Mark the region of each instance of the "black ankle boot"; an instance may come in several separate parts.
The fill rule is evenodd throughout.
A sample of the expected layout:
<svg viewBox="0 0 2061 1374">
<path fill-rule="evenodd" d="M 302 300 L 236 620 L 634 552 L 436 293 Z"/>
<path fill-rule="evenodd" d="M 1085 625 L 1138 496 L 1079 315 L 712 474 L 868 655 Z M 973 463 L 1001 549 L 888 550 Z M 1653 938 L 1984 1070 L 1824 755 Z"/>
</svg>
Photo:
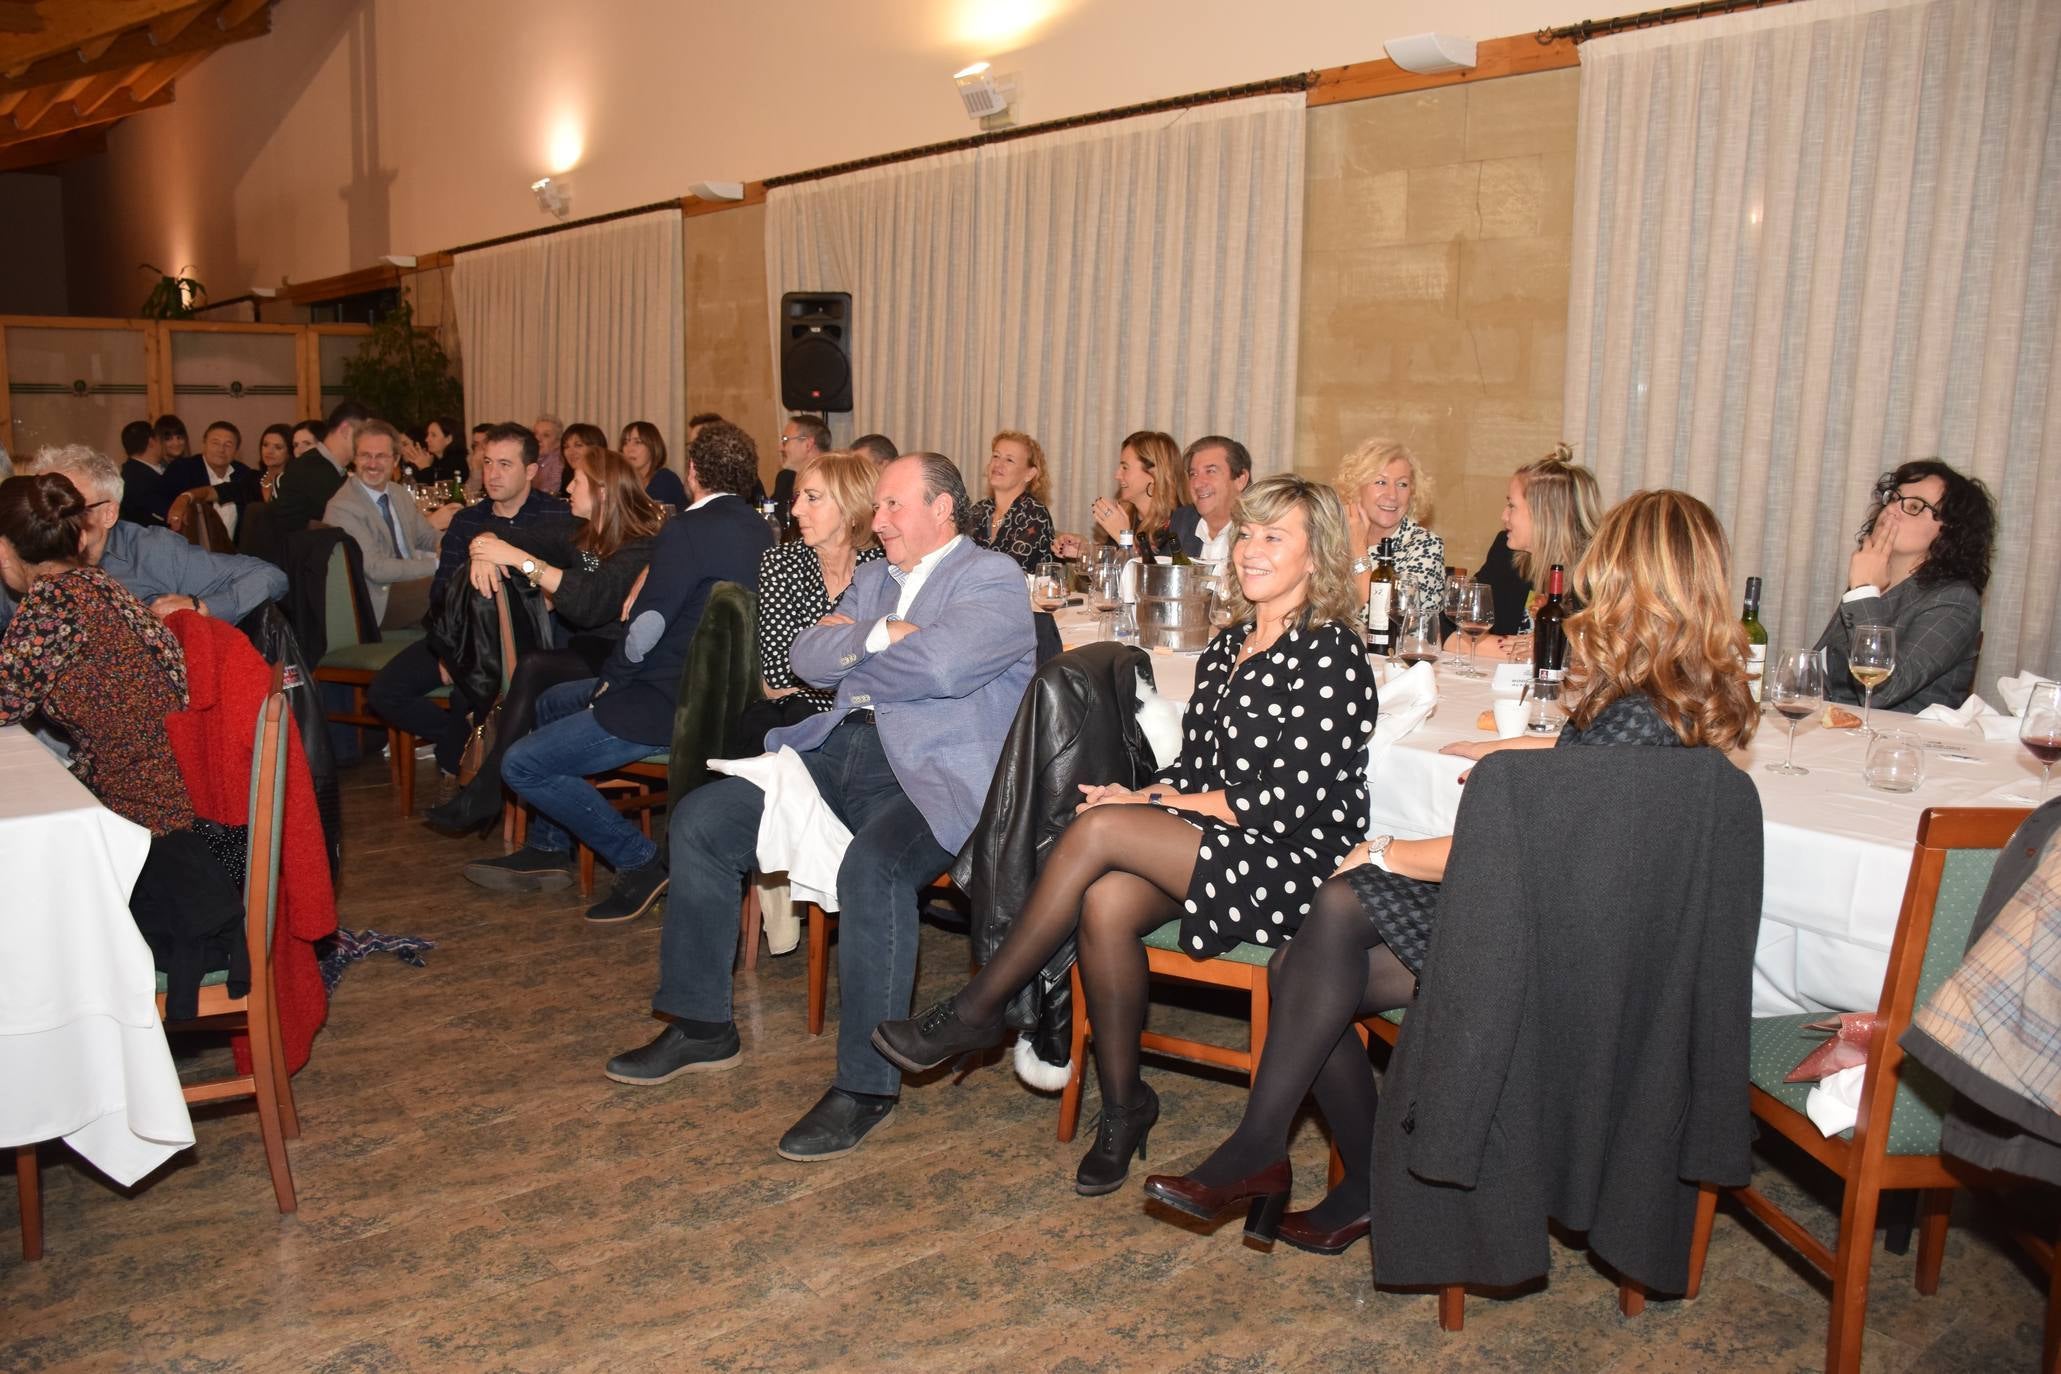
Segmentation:
<svg viewBox="0 0 2061 1374">
<path fill-rule="evenodd" d="M 911 1019 L 880 1022 L 869 1039 L 876 1050 L 906 1072 L 923 1073 L 962 1054 L 988 1049 L 1000 1044 L 1007 1033 L 1000 1019 L 986 1025 L 967 1022 L 958 1015 L 955 998 L 948 998 Z"/>
<path fill-rule="evenodd" d="M 1115 1191 L 1126 1181 L 1131 1158 L 1145 1159 L 1147 1138 L 1159 1114 L 1159 1100 L 1149 1085 L 1141 1085 L 1143 1091 L 1131 1104 L 1121 1105 L 1105 1102 L 1099 1118 L 1095 1144 L 1082 1159 L 1077 1171 L 1076 1191 L 1083 1196 L 1099 1196 Z"/>
<path fill-rule="evenodd" d="M 423 814 L 424 824 L 439 833 L 453 837 L 486 833 L 502 816 L 503 802 L 498 772 L 491 774 L 484 769 L 474 780 L 449 801 L 427 809 Z"/>
</svg>

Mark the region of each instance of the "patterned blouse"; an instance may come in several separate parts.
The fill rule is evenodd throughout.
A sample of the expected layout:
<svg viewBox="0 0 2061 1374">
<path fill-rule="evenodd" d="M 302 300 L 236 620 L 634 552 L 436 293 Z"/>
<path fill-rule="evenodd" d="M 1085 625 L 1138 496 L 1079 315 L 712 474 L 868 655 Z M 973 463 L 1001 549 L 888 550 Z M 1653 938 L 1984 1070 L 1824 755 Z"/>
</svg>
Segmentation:
<svg viewBox="0 0 2061 1374">
<path fill-rule="evenodd" d="M 1049 509 L 1026 491 L 1017 496 L 1004 514 L 1000 527 L 990 536 L 995 507 L 995 499 L 990 497 L 973 504 L 969 510 L 967 532 L 976 545 L 1006 553 L 1029 573 L 1038 564 L 1052 558 L 1055 525 Z"/>
<path fill-rule="evenodd" d="M 80 567 L 37 582 L 22 600 L 0 643 L 0 724 L 12 724 L 40 714 L 70 737 L 71 772 L 110 809 L 159 836 L 193 825 L 194 814 L 164 727 L 164 717 L 187 706 L 187 669 L 177 639 L 141 602 L 98 567 Z"/>
<path fill-rule="evenodd" d="M 799 696 L 817 710 L 827 709 L 832 703 L 835 690 L 812 687 L 794 677 L 790 659 L 791 643 L 801 630 L 829 614 L 835 603 L 827 593 L 818 552 L 801 541 L 772 544 L 761 554 L 758 576 L 758 612 L 755 632 L 763 681 L 769 692 L 791 687 L 800 687 Z M 855 566 L 884 556 L 878 545 L 859 550 Z"/>
<path fill-rule="evenodd" d="M 1435 605 L 1442 603 L 1446 573 L 1442 537 L 1405 516 L 1391 537 L 1392 560 L 1400 587 L 1406 588 Z"/>
</svg>

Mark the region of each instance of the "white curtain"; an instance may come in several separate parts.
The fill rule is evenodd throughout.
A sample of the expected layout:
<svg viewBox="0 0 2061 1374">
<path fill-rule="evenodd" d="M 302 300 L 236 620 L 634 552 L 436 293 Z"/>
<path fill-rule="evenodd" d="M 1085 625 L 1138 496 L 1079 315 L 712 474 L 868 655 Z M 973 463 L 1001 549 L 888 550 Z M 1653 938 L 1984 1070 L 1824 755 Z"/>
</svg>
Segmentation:
<svg viewBox="0 0 2061 1374">
<path fill-rule="evenodd" d="M 768 197 L 765 252 L 776 333 L 778 297 L 785 291 L 841 290 L 853 293 L 854 412 L 830 418 L 840 442 L 856 429 L 884 432 L 906 449 L 931 448 L 958 459 L 976 496 L 984 491 L 988 439 L 1002 427 L 1033 433 L 1047 452 L 1055 516 L 1062 528 L 1085 529 L 1091 499 L 1110 488 L 1120 439 L 1134 429 L 1164 429 L 1183 442 L 1216 431 L 1246 441 L 1261 472 L 1291 468 L 1303 188 L 1304 99 L 1298 94 L 1263 97 L 1059 132 L 773 190 Z"/>
<path fill-rule="evenodd" d="M 460 254 L 453 261 L 452 284 L 460 326 L 467 411 L 475 422 L 512 419 L 526 424 L 542 411 L 598 425 L 613 441 L 623 425 L 640 418 L 656 424 L 675 452 L 684 433 L 684 312 L 681 216 L 666 210 Z"/>
<path fill-rule="evenodd" d="M 1817 0 L 1638 32 L 1584 44 L 1565 408 L 1567 431 L 1613 498 L 1641 487 L 1680 486 L 1710 502 L 1732 533 L 1738 580 L 1758 571 L 1767 579 L 1765 619 L 1778 643 L 1812 644 L 1844 584 L 1847 557 L 1876 475 L 1909 458 L 1936 456 L 1989 484 L 2001 520 L 1977 684 L 1987 694 L 2001 673 L 2061 670 L 2061 270 L 2061 5 L 2049 0 Z"/>
</svg>

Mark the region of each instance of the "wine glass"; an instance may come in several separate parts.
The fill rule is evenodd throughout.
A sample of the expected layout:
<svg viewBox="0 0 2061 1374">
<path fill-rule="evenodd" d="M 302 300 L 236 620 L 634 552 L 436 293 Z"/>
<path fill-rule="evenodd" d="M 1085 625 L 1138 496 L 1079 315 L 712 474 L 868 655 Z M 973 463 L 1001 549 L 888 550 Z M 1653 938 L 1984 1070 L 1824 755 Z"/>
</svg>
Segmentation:
<svg viewBox="0 0 2061 1374">
<path fill-rule="evenodd" d="M 1764 685 L 1767 703 L 1788 722 L 1789 741 L 1784 763 L 1766 765 L 1769 771 L 1788 776 L 1806 775 L 1809 770 L 1793 763 L 1794 743 L 1798 724 L 1823 707 L 1826 685 L 1824 667 L 1814 650 L 1789 650 L 1770 660 Z"/>
<path fill-rule="evenodd" d="M 1231 588 L 1228 581 L 1230 574 L 1228 568 L 1208 583 L 1207 608 L 1207 618 L 1214 630 L 1228 627 L 1233 621 L 1231 597 Z"/>
<path fill-rule="evenodd" d="M 2042 766 L 2042 780 L 2037 797 L 2029 799 L 2038 805 L 2047 799 L 2054 764 L 2061 759 L 2061 683 L 2043 682 L 2036 685 L 2029 695 L 2020 717 L 2019 740 Z"/>
<path fill-rule="evenodd" d="M 1402 620 L 1395 637 L 1396 656 L 1411 665 L 1425 662 L 1436 663 L 1440 655 L 1440 605 L 1426 598 L 1412 602 Z"/>
<path fill-rule="evenodd" d="M 1854 627 L 1848 654 L 1848 667 L 1851 675 L 1864 689 L 1862 733 L 1873 734 L 1869 720 L 1872 690 L 1892 674 L 1896 664 L 1897 651 L 1896 630 L 1890 625 L 1864 624 Z"/>
<path fill-rule="evenodd" d="M 1122 582 L 1125 563 L 1115 545 L 1099 546 L 1090 567 L 1088 594 L 1090 603 L 1097 613 L 1097 638 L 1111 635 L 1115 611 L 1122 605 Z"/>
<path fill-rule="evenodd" d="M 1036 564 L 1031 575 L 1031 600 L 1037 610 L 1050 613 L 1063 607 L 1067 594 L 1067 570 L 1064 564 L 1057 561 L 1048 561 Z"/>
<path fill-rule="evenodd" d="M 1479 640 L 1492 626 L 1494 619 L 1493 593 L 1489 585 L 1481 582 L 1468 582 L 1458 592 L 1454 617 L 1468 641 L 1468 657 L 1466 666 L 1459 671 L 1459 676 L 1478 679 L 1484 675 L 1476 664 L 1476 652 Z"/>
</svg>

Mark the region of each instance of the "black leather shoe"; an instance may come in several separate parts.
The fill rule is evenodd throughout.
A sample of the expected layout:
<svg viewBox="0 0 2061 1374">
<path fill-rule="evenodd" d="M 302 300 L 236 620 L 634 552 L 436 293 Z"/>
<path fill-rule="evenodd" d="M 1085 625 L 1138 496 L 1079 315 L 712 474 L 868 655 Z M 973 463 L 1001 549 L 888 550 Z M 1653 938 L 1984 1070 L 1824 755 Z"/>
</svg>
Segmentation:
<svg viewBox="0 0 2061 1374">
<path fill-rule="evenodd" d="M 428 828 L 450 837 L 485 834 L 499 821 L 503 813 L 501 789 L 497 774 L 491 786 L 481 777 L 449 799 L 424 811 L 423 820 Z"/>
<path fill-rule="evenodd" d="M 572 885 L 574 876 L 570 854 L 544 851 L 525 846 L 512 854 L 467 864 L 465 877 L 475 885 L 494 891 L 518 893 L 561 890 Z"/>
<path fill-rule="evenodd" d="M 643 1046 L 612 1058 L 605 1067 L 605 1076 L 615 1082 L 639 1086 L 653 1086 L 690 1072 L 733 1068 L 741 1059 L 741 1045 L 734 1023 L 716 1037 L 698 1037 L 669 1022 L 656 1038 Z"/>
<path fill-rule="evenodd" d="M 1129 1106 L 1105 1103 L 1099 1116 L 1096 1143 L 1082 1159 L 1077 1169 L 1076 1192 L 1085 1196 L 1097 1196 L 1116 1191 L 1126 1180 L 1131 1158 L 1145 1159 L 1147 1138 L 1159 1115 L 1159 1099 L 1147 1084 L 1142 1087 L 1142 1095 Z"/>
<path fill-rule="evenodd" d="M 610 923 L 630 920 L 642 915 L 664 896 L 668 885 L 668 873 L 662 858 L 654 858 L 651 862 L 641 867 L 618 874 L 608 897 L 588 908 L 584 918 L 591 923 Z"/>
<path fill-rule="evenodd" d="M 896 1101 L 862 1099 L 834 1086 L 781 1137 L 776 1151 L 781 1157 L 798 1162 L 814 1162 L 838 1157 L 853 1152 L 868 1134 L 893 1114 Z"/>
<path fill-rule="evenodd" d="M 999 1044 L 1006 1034 L 999 1018 L 991 1025 L 973 1025 L 958 1017 L 954 998 L 947 998 L 911 1019 L 881 1022 L 874 1030 L 870 1040 L 877 1051 L 904 1071 L 923 1073 L 963 1054 L 991 1048 Z"/>
</svg>

